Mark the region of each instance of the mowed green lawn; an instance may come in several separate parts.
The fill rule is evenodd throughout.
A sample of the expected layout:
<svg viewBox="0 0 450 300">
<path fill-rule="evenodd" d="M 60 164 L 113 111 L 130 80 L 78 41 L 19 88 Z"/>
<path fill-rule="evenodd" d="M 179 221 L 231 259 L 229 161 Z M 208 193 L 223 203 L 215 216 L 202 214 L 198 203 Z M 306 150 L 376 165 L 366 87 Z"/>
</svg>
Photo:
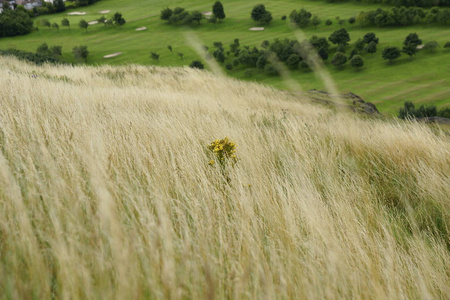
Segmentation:
<svg viewBox="0 0 450 300">
<path fill-rule="evenodd" d="M 292 0 L 250 1 L 222 1 L 227 17 L 224 22 L 216 25 L 210 24 L 203 20 L 200 26 L 194 25 L 188 28 L 181 26 L 170 26 L 158 18 L 162 8 L 180 6 L 190 10 L 210 11 L 214 1 L 196 0 L 145 0 L 139 1 L 103 0 L 93 5 L 70 10 L 63 13 L 45 16 L 51 23 L 55 22 L 60 25 L 62 18 L 67 17 L 71 23 L 71 30 L 60 26 L 60 30 L 51 30 L 40 26 L 38 31 L 26 36 L 0 39 L 0 49 L 14 48 L 23 50 L 34 51 L 42 42 L 47 42 L 49 46 L 62 45 L 64 57 L 72 62 L 71 48 L 78 45 L 87 45 L 90 52 L 88 64 L 154 64 L 162 66 L 179 66 L 186 65 L 199 57 L 190 47 L 186 37 L 186 32 L 191 31 L 206 45 L 211 46 L 214 41 L 220 41 L 227 45 L 239 37 L 241 45 L 259 46 L 263 40 L 272 40 L 276 38 L 294 38 L 292 31 L 285 21 L 280 20 L 282 15 L 288 15 L 294 9 L 305 8 L 320 17 L 323 21 L 329 18 L 336 22 L 335 17 L 347 18 L 358 15 L 359 11 L 376 9 L 380 5 L 374 5 L 351 3 L 327 3 L 323 1 Z M 414 59 L 404 56 L 390 66 L 381 57 L 381 52 L 384 47 L 392 45 L 401 47 L 404 38 L 411 32 L 416 32 L 424 42 L 436 40 L 442 47 L 450 38 L 450 28 L 432 25 L 395 28 L 367 28 L 346 24 L 345 28 L 349 31 L 352 43 L 368 32 L 375 32 L 380 39 L 377 54 L 364 54 L 365 64 L 363 70 L 355 71 L 348 65 L 341 69 L 337 69 L 328 62 L 326 64 L 338 88 L 344 92 L 351 91 L 376 104 L 381 112 L 395 114 L 404 101 L 412 101 L 418 105 L 425 103 L 433 103 L 441 107 L 450 106 L 450 51 L 446 51 L 441 47 L 435 54 L 419 53 Z M 110 27 L 99 24 L 90 26 L 87 33 L 78 27 L 78 22 L 82 19 L 92 21 L 100 18 L 100 10 L 111 10 L 106 16 L 110 17 L 117 11 L 122 13 L 127 22 L 122 28 Z M 253 5 L 264 3 L 275 19 L 263 32 L 250 32 L 249 27 L 258 26 L 249 18 Z M 323 82 L 311 72 L 293 71 L 291 75 L 303 89 L 324 89 Z M 284 89 L 290 88 L 281 78 L 257 73 L 251 77 L 246 77 L 243 71 L 231 71 L 230 75 L 247 80 L 253 80 Z M 335 24 L 329 27 L 322 24 L 316 29 L 312 26 L 304 30 L 307 37 L 317 35 L 327 37 L 340 26 Z M 102 56 L 120 51 L 123 55 L 105 60 Z M 66 16 L 71 11 L 87 12 L 86 16 Z M 160 62 L 155 62 L 150 57 L 150 52 L 160 53 Z M 137 32 L 136 28 L 146 26 L 148 30 Z M 167 48 L 168 44 L 173 46 L 173 55 Z M 178 52 L 184 53 L 184 60 L 179 59 Z M 35 18 L 36 25 L 40 18 Z"/>
</svg>

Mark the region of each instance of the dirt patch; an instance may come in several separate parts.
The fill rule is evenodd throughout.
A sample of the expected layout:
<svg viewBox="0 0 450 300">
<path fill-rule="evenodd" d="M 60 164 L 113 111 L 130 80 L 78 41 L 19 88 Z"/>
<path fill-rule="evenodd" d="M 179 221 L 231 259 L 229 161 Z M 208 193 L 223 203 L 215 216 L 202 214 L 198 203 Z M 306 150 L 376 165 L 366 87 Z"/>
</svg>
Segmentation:
<svg viewBox="0 0 450 300">
<path fill-rule="evenodd" d="M 212 16 L 213 13 L 210 11 L 206 11 L 208 12 L 203 12 L 201 13 L 205 16 Z"/>
<path fill-rule="evenodd" d="M 70 16 L 75 15 L 86 15 L 86 12 L 72 12 L 70 13 L 66 14 Z"/>
<path fill-rule="evenodd" d="M 90 25 L 94 25 L 100 23 L 97 21 L 91 21 L 87 23 Z"/>
<path fill-rule="evenodd" d="M 147 29 L 147 27 L 139 27 L 141 28 L 137 28 L 136 31 L 142 31 Z"/>
<path fill-rule="evenodd" d="M 122 52 L 117 52 L 112 54 L 106 55 L 105 54 L 104 58 L 110 58 L 118 56 L 122 54 Z"/>
<path fill-rule="evenodd" d="M 263 27 L 253 27 L 248 30 L 252 31 L 263 31 L 266 29 Z"/>
<path fill-rule="evenodd" d="M 102 14 L 106 14 L 110 12 L 110 10 L 103 10 L 98 12 L 98 13 Z"/>
</svg>

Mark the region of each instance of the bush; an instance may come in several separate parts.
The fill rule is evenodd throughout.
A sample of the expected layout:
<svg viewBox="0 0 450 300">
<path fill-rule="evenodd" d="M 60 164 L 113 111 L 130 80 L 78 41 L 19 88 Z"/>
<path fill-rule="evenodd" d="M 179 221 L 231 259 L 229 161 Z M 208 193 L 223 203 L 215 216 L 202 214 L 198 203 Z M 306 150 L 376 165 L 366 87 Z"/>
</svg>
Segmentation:
<svg viewBox="0 0 450 300">
<path fill-rule="evenodd" d="M 27 13 L 20 10 L 15 10 L 5 9 L 0 15 L 0 37 L 9 37 L 28 34 L 32 31 L 33 27 L 33 23 L 30 17 Z"/>
<path fill-rule="evenodd" d="M 332 64 L 337 67 L 342 67 L 347 61 L 347 56 L 344 54 L 340 52 L 336 52 L 331 61 L 331 65 Z"/>
<path fill-rule="evenodd" d="M 200 69 L 204 69 L 204 66 L 202 62 L 194 60 L 194 62 L 193 60 L 189 66 L 191 68 Z"/>
<path fill-rule="evenodd" d="M 359 55 L 355 55 L 351 58 L 350 63 L 353 68 L 358 69 L 364 66 L 364 62 L 363 58 Z"/>
</svg>

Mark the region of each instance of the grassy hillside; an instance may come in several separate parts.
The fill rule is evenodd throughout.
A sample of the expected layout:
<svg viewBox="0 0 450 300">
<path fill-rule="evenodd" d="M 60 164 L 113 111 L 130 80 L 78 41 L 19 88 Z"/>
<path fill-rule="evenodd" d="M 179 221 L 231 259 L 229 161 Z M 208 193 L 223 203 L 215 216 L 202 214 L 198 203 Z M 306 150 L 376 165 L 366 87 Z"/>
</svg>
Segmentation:
<svg viewBox="0 0 450 300">
<path fill-rule="evenodd" d="M 138 66 L 114 67 L 39 67 L 0 57 L 0 293 L 2 299 L 68 299 L 207 299 L 220 298 L 249 299 L 333 299 L 337 298 L 390 299 L 446 299 L 450 294 L 448 264 L 450 257 L 449 229 L 450 221 L 450 138 L 421 124 L 366 120 L 311 104 L 307 99 L 259 85 L 218 77 L 202 71 Z M 210 142 L 226 136 L 236 143 L 237 162 L 222 165 L 207 147 Z"/>
<path fill-rule="evenodd" d="M 204 44 L 211 46 L 214 41 L 221 41 L 226 45 L 230 44 L 235 38 L 239 38 L 242 45 L 252 45 L 259 46 L 263 40 L 272 40 L 276 38 L 294 38 L 290 28 L 280 19 L 282 15 L 287 15 L 294 9 L 305 8 L 318 15 L 323 21 L 329 18 L 335 22 L 330 28 L 322 24 L 316 30 L 312 27 L 305 29 L 306 36 L 318 35 L 327 37 L 335 30 L 339 28 L 334 17 L 346 18 L 357 15 L 361 10 L 373 10 L 380 6 L 349 2 L 345 3 L 327 3 L 323 1 L 296 1 L 292 0 L 274 1 L 264 1 L 268 10 L 273 13 L 274 21 L 262 32 L 251 32 L 247 29 L 256 25 L 250 18 L 250 10 L 261 1 L 223 1 L 227 17 L 223 24 L 207 24 L 204 19 L 203 25 L 189 28 L 169 26 L 159 19 L 160 11 L 166 7 L 182 6 L 189 10 L 211 11 L 212 2 L 203 0 L 185 1 L 130 1 L 125 4 L 123 0 L 103 0 L 91 6 L 75 9 L 88 13 L 84 16 L 68 16 L 73 29 L 61 28 L 59 32 L 41 27 L 39 31 L 23 37 L 0 39 L 0 48 L 14 48 L 33 51 L 45 41 L 50 45 L 62 45 L 65 59 L 72 60 L 71 48 L 82 44 L 88 46 L 90 53 L 88 63 L 120 65 L 132 63 L 150 65 L 155 63 L 150 57 L 150 50 L 161 54 L 160 62 L 155 64 L 163 66 L 181 66 L 189 64 L 193 59 L 198 59 L 198 55 L 189 47 L 185 33 L 192 30 Z M 450 68 L 441 62 L 450 61 L 450 52 L 439 49 L 436 54 L 421 53 L 412 61 L 405 56 L 391 67 L 381 57 L 381 50 L 388 46 L 401 46 L 404 39 L 410 32 L 416 32 L 425 42 L 436 40 L 443 46 L 450 35 L 450 29 L 442 26 L 419 26 L 395 28 L 366 28 L 346 24 L 353 42 L 368 32 L 374 31 L 380 39 L 379 51 L 374 55 L 364 55 L 366 65 L 362 71 L 353 71 L 349 65 L 341 71 L 326 63 L 341 92 L 351 91 L 376 104 L 383 113 L 396 114 L 404 101 L 412 101 L 418 105 L 426 103 L 433 103 L 441 107 L 449 105 L 450 91 Z M 117 11 L 122 12 L 128 23 L 122 28 L 109 28 L 99 25 L 90 26 L 88 34 L 78 27 L 78 23 L 82 18 L 90 21 L 98 19 L 100 10 L 111 10 L 110 16 Z M 292 73 L 293 78 L 301 84 L 304 89 L 323 89 L 322 81 L 310 73 L 297 71 Z M 241 72 L 232 72 L 231 75 L 238 78 L 266 83 L 282 89 L 289 88 L 280 78 L 261 74 L 248 78 Z M 67 16 L 67 12 L 43 17 L 60 24 L 62 18 Z M 110 59 L 103 59 L 103 55 L 122 51 L 122 56 Z M 136 33 L 135 29 L 144 26 L 149 28 L 145 31 Z M 167 49 L 167 45 L 172 45 L 175 50 L 173 56 Z M 177 55 L 178 51 L 186 54 L 183 61 Z"/>
</svg>

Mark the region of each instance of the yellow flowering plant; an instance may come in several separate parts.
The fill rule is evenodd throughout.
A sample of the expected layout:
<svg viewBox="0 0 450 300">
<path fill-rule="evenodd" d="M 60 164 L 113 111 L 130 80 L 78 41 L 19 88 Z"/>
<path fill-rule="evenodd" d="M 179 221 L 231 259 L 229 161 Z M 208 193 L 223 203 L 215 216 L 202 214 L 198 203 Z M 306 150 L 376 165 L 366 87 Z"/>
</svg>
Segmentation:
<svg viewBox="0 0 450 300">
<path fill-rule="evenodd" d="M 220 140 L 218 139 L 212 142 L 207 146 L 210 151 L 214 154 L 215 158 L 208 163 L 212 166 L 217 160 L 224 167 L 229 161 L 233 166 L 237 162 L 236 149 L 236 145 L 234 142 L 230 141 L 228 137 L 224 137 L 226 138 Z"/>
</svg>

